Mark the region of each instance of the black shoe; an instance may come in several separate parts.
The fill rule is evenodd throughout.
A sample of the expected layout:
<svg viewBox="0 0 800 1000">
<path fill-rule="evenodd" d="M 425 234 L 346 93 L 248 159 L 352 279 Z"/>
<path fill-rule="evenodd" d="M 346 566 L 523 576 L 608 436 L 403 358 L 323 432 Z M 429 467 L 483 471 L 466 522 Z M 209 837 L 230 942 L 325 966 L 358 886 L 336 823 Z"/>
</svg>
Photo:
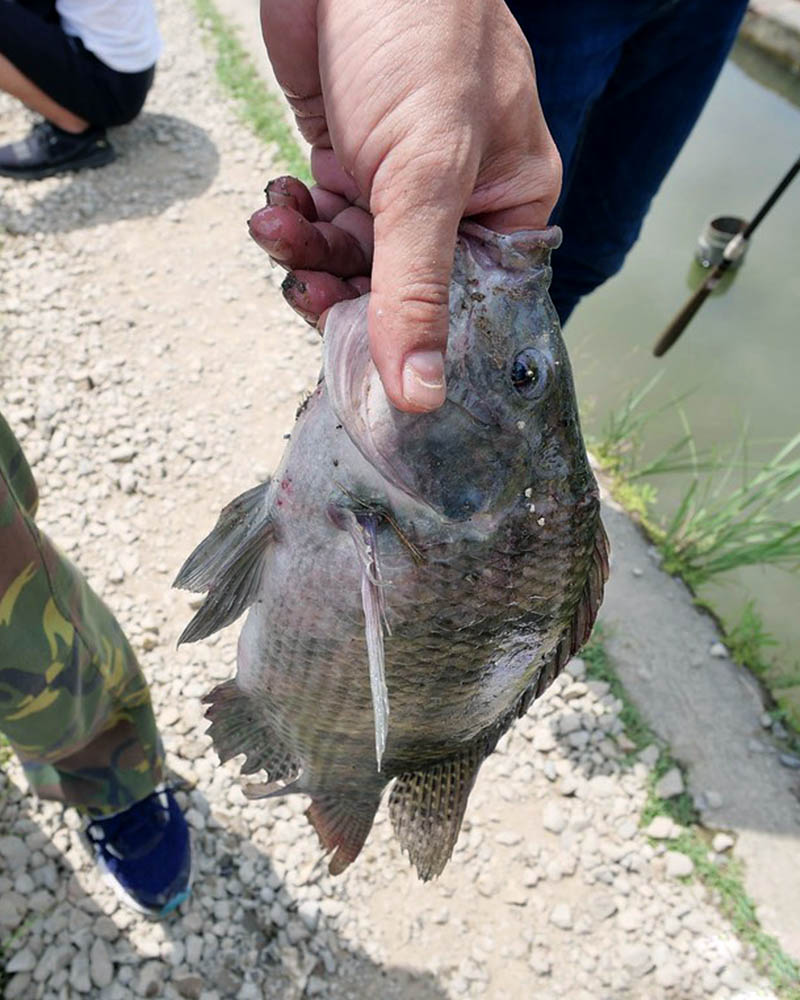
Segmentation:
<svg viewBox="0 0 800 1000">
<path fill-rule="evenodd" d="M 78 135 L 64 131 L 48 121 L 44 121 L 35 125 L 25 139 L 0 147 L 0 176 L 25 179 L 40 179 L 71 170 L 100 167 L 114 160 L 116 155 L 104 129 L 91 126 Z"/>
</svg>

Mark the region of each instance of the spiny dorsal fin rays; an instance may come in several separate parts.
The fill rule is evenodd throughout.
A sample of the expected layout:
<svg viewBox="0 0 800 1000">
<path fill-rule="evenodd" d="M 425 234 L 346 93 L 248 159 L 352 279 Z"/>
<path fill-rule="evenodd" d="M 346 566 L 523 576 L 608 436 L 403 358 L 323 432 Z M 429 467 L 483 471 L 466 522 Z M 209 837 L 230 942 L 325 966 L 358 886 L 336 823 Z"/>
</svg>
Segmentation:
<svg viewBox="0 0 800 1000">
<path fill-rule="evenodd" d="M 391 634 L 386 620 L 384 590 L 377 553 L 377 528 L 378 516 L 374 514 L 356 514 L 349 510 L 341 510 L 345 525 L 353 539 L 361 566 L 361 594 L 365 620 L 365 635 L 367 648 L 374 721 L 377 768 L 380 772 L 388 737 L 389 699 L 385 676 L 384 633 Z"/>
</svg>

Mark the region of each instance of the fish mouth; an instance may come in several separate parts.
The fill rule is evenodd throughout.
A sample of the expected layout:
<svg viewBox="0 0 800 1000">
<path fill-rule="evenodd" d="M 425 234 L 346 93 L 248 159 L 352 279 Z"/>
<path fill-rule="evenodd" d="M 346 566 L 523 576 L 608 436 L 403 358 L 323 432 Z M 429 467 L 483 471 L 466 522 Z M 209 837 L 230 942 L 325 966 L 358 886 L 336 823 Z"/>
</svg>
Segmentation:
<svg viewBox="0 0 800 1000">
<path fill-rule="evenodd" d="M 461 521 L 488 509 L 505 490 L 519 440 L 503 434 L 488 405 L 477 398 L 465 401 L 457 391 L 450 392 L 441 407 L 429 413 L 410 413 L 396 409 L 389 401 L 370 355 L 366 334 L 367 296 L 337 306 L 326 323 L 324 365 L 325 380 L 333 411 L 355 447 L 392 487 L 430 508 L 446 520 Z"/>
</svg>

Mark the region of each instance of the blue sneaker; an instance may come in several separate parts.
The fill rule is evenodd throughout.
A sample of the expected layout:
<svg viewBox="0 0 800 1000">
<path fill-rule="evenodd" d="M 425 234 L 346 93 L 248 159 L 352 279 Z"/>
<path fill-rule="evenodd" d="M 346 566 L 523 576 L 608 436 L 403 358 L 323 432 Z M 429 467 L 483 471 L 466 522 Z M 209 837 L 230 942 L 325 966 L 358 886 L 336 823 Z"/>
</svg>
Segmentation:
<svg viewBox="0 0 800 1000">
<path fill-rule="evenodd" d="M 170 788 L 159 788 L 150 795 L 122 812 L 111 816 L 90 819 L 84 833 L 105 877 L 122 901 L 138 912 L 156 918 L 164 917 L 189 897 L 192 871 L 190 839 L 186 822 Z"/>
</svg>

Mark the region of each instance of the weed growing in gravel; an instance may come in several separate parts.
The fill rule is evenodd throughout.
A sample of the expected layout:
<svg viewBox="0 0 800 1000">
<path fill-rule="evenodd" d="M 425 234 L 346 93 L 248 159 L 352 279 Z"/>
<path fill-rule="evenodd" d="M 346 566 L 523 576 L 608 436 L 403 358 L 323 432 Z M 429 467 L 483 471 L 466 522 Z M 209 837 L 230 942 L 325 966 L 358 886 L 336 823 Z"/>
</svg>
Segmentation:
<svg viewBox="0 0 800 1000">
<path fill-rule="evenodd" d="M 308 160 L 299 147 L 285 121 L 281 101 L 269 88 L 259 75 L 226 19 L 219 13 L 212 0 L 195 0 L 195 7 L 199 21 L 209 29 L 217 50 L 216 70 L 219 80 L 236 101 L 240 116 L 259 138 L 276 146 L 280 157 L 290 172 L 304 181 L 310 181 Z"/>
<path fill-rule="evenodd" d="M 607 630 L 601 624 L 597 624 L 594 629 L 592 638 L 579 654 L 586 664 L 588 677 L 609 684 L 610 692 L 623 706 L 619 715 L 628 738 L 636 747 L 626 755 L 626 761 L 630 762 L 637 753 L 653 742 L 653 734 L 636 707 L 630 700 L 614 670 L 602 642 Z"/>
<path fill-rule="evenodd" d="M 708 846 L 696 832 L 687 832 L 672 842 L 671 848 L 682 852 L 691 858 L 695 867 L 695 871 L 712 894 L 716 904 L 731 922 L 741 939 L 753 949 L 757 957 L 757 964 L 768 977 L 779 996 L 785 1000 L 800 1000 L 800 966 L 784 953 L 775 939 L 768 935 L 760 928 L 753 904 L 743 889 L 741 865 L 733 858 L 725 858 L 721 864 L 709 856 Z"/>
<path fill-rule="evenodd" d="M 640 818 L 640 825 L 645 828 L 657 815 L 668 815 L 685 830 L 676 840 L 670 842 L 670 849 L 682 852 L 692 860 L 696 876 L 702 881 L 723 913 L 728 917 L 742 942 L 752 948 L 758 968 L 768 977 L 777 994 L 784 1000 L 800 1000 L 800 967 L 784 953 L 777 941 L 762 930 L 759 924 L 754 905 L 745 892 L 740 864 L 729 857 L 715 858 L 710 854 L 705 831 L 697 826 L 699 815 L 687 791 L 665 801 L 654 793 L 658 780 L 671 768 L 680 766 L 662 744 L 660 754 L 648 779 L 649 793 Z M 612 694 L 623 706 L 620 716 L 625 728 L 625 734 L 635 748 L 624 759 L 631 764 L 640 751 L 658 741 L 621 684 L 603 644 L 603 628 L 596 628 L 592 639 L 580 654 L 586 664 L 588 677 L 608 683 Z"/>
<path fill-rule="evenodd" d="M 689 795 L 685 792 L 668 800 L 659 799 L 655 794 L 655 787 L 660 778 L 671 769 L 680 765 L 659 742 L 637 708 L 630 699 L 616 674 L 602 642 L 604 631 L 598 625 L 592 639 L 580 654 L 587 666 L 587 676 L 608 683 L 612 694 L 623 705 L 620 715 L 627 737 L 636 747 L 625 756 L 628 763 L 632 762 L 645 747 L 655 744 L 660 747 L 659 756 L 649 777 L 649 793 L 640 822 L 645 827 L 655 815 L 666 814 L 682 826 L 692 825 L 698 821 L 698 813 Z"/>
<path fill-rule="evenodd" d="M 652 770 L 648 780 L 648 798 L 645 804 L 641 818 L 641 824 L 646 827 L 657 815 L 668 815 L 678 824 L 684 827 L 689 827 L 699 823 L 699 813 L 689 793 L 685 790 L 678 795 L 667 799 L 659 798 L 656 792 L 657 783 L 667 772 L 677 767 L 685 778 L 685 771 L 666 749 L 662 749 L 661 753 Z"/>
</svg>

